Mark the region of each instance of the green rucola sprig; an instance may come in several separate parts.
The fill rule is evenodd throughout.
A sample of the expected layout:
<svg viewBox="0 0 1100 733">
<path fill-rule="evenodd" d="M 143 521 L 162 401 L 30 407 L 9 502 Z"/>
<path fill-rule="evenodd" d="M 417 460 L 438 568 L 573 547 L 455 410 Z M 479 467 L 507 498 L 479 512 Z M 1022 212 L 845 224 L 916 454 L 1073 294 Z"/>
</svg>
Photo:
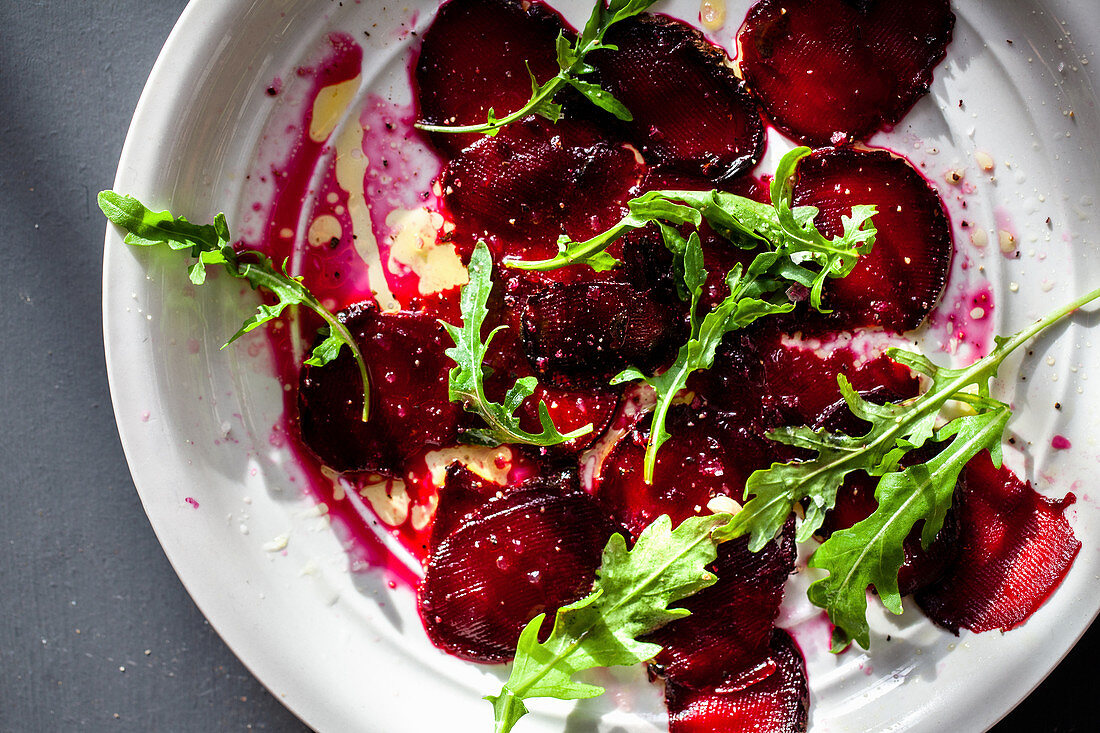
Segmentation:
<svg viewBox="0 0 1100 733">
<path fill-rule="evenodd" d="M 555 101 L 557 94 L 567 87 L 571 87 L 593 103 L 621 120 L 630 121 L 633 117 L 627 108 L 611 94 L 597 84 L 582 78 L 591 74 L 595 69 L 584 60 L 589 53 L 600 49 L 617 50 L 616 46 L 603 43 L 604 35 L 616 23 L 639 14 L 648 9 L 657 0 L 610 0 L 605 7 L 604 0 L 597 0 L 589 19 L 577 39 L 570 43 L 564 32 L 559 33 L 556 42 L 556 55 L 559 71 L 554 77 L 540 83 L 528 67 L 531 84 L 531 97 L 522 107 L 499 118 L 492 107 L 488 111 L 486 122 L 464 125 L 451 125 L 417 122 L 415 127 L 430 132 L 442 133 L 495 135 L 503 127 L 534 113 L 556 123 L 560 118 L 563 107 Z"/>
<path fill-rule="evenodd" d="M 247 280 L 253 288 L 264 288 L 276 298 L 273 305 L 261 304 L 257 310 L 223 346 L 227 346 L 243 335 L 278 317 L 289 305 L 301 305 L 315 312 L 325 323 L 323 340 L 313 350 L 307 365 L 322 366 L 334 360 L 343 348 L 347 348 L 356 362 L 363 385 L 362 421 L 368 421 L 370 412 L 369 375 L 363 355 L 346 326 L 307 289 L 300 278 L 290 276 L 267 256 L 257 251 L 237 251 L 233 248 L 225 216 L 219 212 L 212 224 L 198 225 L 165 211 L 154 212 L 133 197 L 121 195 L 112 191 L 102 191 L 98 196 L 98 204 L 106 217 L 127 232 L 123 240 L 128 245 L 147 247 L 165 246 L 172 250 L 186 252 L 195 260 L 188 269 L 190 280 L 197 285 L 205 283 L 207 266 L 220 264 L 231 277 Z"/>
</svg>

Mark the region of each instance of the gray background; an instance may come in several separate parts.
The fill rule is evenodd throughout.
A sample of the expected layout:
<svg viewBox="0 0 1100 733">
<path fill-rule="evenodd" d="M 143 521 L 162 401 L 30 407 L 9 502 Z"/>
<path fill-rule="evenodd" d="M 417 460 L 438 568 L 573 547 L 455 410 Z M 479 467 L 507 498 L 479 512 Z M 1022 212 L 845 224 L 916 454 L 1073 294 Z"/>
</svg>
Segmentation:
<svg viewBox="0 0 1100 733">
<path fill-rule="evenodd" d="M 189 599 L 162 553 L 140 505 L 118 441 L 108 393 L 101 340 L 100 285 L 104 222 L 95 206 L 94 193 L 111 185 L 127 126 L 146 77 L 163 42 L 185 4 L 184 0 L 75 0 L 44 2 L 0 1 L 0 328 L 5 346 L 0 351 L 0 601 L 0 731 L 94 731 L 305 730 L 304 726 L 263 689 L 218 638 Z M 1100 627 L 1096 625 L 1044 684 L 995 730 L 1095 731 Z"/>
</svg>

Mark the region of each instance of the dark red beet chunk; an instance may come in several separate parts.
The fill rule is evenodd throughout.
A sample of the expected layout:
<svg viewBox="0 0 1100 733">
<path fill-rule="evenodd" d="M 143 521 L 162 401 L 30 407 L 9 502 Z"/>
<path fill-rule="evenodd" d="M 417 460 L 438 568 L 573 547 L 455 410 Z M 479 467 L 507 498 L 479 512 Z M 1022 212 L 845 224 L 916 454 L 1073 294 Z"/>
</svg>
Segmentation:
<svg viewBox="0 0 1100 733">
<path fill-rule="evenodd" d="M 672 684 L 666 686 L 666 698 L 670 720 L 669 733 L 730 733 L 734 731 L 750 731 L 754 733 L 801 733 L 807 730 L 808 722 L 809 693 L 804 660 L 788 632 L 776 629 L 771 642 L 771 654 L 765 667 L 749 678 L 749 684 L 717 685 L 704 690 L 697 690 Z"/>
<path fill-rule="evenodd" d="M 588 122 L 564 119 L 555 124 L 534 115 L 510 125 L 494 136 L 477 141 L 453 160 L 444 175 L 443 186 L 450 211 L 459 222 L 474 233 L 490 232 L 504 238 L 541 239 L 553 244 L 562 233 L 580 241 L 610 227 L 623 216 L 630 191 L 645 171 L 627 147 L 609 142 L 600 129 Z"/>
<path fill-rule="evenodd" d="M 539 479 L 490 500 L 440 542 L 428 562 L 418 596 L 420 614 L 430 639 L 440 648 L 465 659 L 482 662 L 504 662 L 512 657 L 522 627 L 541 612 L 552 616 L 557 608 L 580 598 L 590 591 L 604 546 L 617 527 L 591 497 L 579 489 L 575 475 L 568 481 Z"/>
<path fill-rule="evenodd" d="M 799 164 L 794 204 L 819 207 L 816 225 L 827 237 L 837 236 L 843 231 L 841 216 L 849 215 L 854 204 L 874 204 L 879 212 L 873 217 L 878 233 L 872 253 L 863 256 L 850 276 L 827 282 L 825 304 L 836 312 L 821 318 L 832 330 L 877 326 L 898 333 L 917 328 L 931 309 L 944 287 L 954 248 L 950 226 L 940 197 L 927 181 L 905 160 L 885 150 L 862 150 L 842 148 L 817 151 Z"/>
<path fill-rule="evenodd" d="M 651 291 L 641 291 L 627 283 L 575 283 L 551 286 L 544 291 L 528 298 L 522 314 L 523 345 L 526 355 L 540 381 L 564 385 L 606 386 L 611 378 L 628 366 L 635 366 L 648 372 L 666 360 L 677 346 L 676 339 L 680 320 L 677 312 L 658 300 Z"/>
<path fill-rule="evenodd" d="M 753 100 L 744 92 L 723 51 L 708 42 L 699 31 L 684 23 L 662 16 L 644 15 L 614 25 L 604 40 L 619 47 L 617 51 L 595 51 L 587 58 L 596 68 L 601 85 L 627 107 L 634 119 L 621 124 L 627 135 L 651 162 L 716 180 L 729 179 L 755 166 L 766 145 L 762 120 Z"/>
<path fill-rule="evenodd" d="M 421 120 L 432 124 L 455 125 L 485 123 L 490 107 L 500 117 L 519 109 L 528 101 L 532 90 L 526 64 L 542 83 L 558 73 L 554 40 L 565 25 L 559 15 L 539 2 L 520 2 L 516 0 L 452 0 L 443 5 L 423 37 L 415 73 Z M 433 144 L 452 156 L 485 135 L 436 133 L 432 135 Z"/>
<path fill-rule="evenodd" d="M 997 628 L 1008 630 L 1025 622 L 1062 581 L 1081 548 L 1063 512 L 1076 499 L 1071 493 L 1060 501 L 1046 499 L 1006 468 L 995 469 L 987 454 L 983 453 L 971 461 L 965 469 L 956 502 L 960 529 L 959 554 L 940 582 L 916 594 L 917 603 L 934 622 L 956 633 L 961 628 L 982 632 Z"/>
<path fill-rule="evenodd" d="M 944 58 L 956 20 L 946 0 L 761 0 L 752 7 L 738 35 L 739 63 L 743 76 L 775 125 L 793 138 L 817 146 L 864 138 L 881 128 L 898 122 L 920 96 L 928 91 L 934 67 Z"/>
<path fill-rule="evenodd" d="M 370 374 L 371 415 L 367 423 L 362 422 L 362 386 L 359 372 L 347 349 L 333 362 L 323 367 L 306 367 L 302 373 L 298 396 L 299 416 L 303 441 L 325 464 L 338 471 L 367 470 L 392 476 L 399 474 L 406 459 L 426 447 L 452 443 L 457 439 L 460 407 L 448 399 L 447 374 L 453 363 L 443 352 L 452 342 L 435 319 L 415 312 L 381 313 L 371 301 L 354 305 L 338 314 L 360 346 Z"/>
<path fill-rule="evenodd" d="M 712 569 L 719 578 L 716 584 L 687 599 L 679 605 L 690 610 L 692 615 L 661 628 L 647 639 L 665 648 L 654 661 L 654 666 L 673 684 L 697 688 L 712 687 L 756 664 L 766 658 L 786 579 L 793 570 L 796 556 L 793 521 L 789 521 L 784 533 L 776 541 L 757 553 L 749 552 L 747 536 L 719 545 L 718 559 Z"/>
<path fill-rule="evenodd" d="M 771 459 L 766 444 L 741 423 L 713 410 L 698 410 L 688 406 L 676 406 L 669 413 L 667 428 L 672 437 L 663 445 L 657 455 L 653 485 L 646 484 L 643 477 L 643 464 L 648 430 L 634 430 L 622 439 L 605 462 L 598 478 L 597 498 L 621 524 L 636 535 L 649 524 L 663 514 L 668 514 L 675 525 L 696 514 L 705 513 L 708 502 L 717 495 L 728 496 L 739 502 L 742 498 L 745 479 L 756 469 L 766 467 Z"/>
</svg>

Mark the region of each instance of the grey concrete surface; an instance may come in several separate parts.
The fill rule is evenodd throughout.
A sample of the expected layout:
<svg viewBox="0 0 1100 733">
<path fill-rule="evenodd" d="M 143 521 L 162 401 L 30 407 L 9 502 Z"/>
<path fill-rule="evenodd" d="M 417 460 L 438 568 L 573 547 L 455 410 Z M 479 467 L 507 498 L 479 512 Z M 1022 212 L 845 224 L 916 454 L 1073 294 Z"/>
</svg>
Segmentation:
<svg viewBox="0 0 1100 733">
<path fill-rule="evenodd" d="M 95 192 L 110 185 L 131 114 L 157 52 L 185 4 L 182 0 L 0 0 L 0 328 L 4 337 L 0 357 L 0 421 L 5 433 L 0 440 L 0 731 L 115 731 L 306 730 L 243 667 L 198 613 L 162 553 L 140 505 L 118 441 L 108 393 L 101 340 L 100 276 L 104 223 L 94 203 Z M 1095 627 L 1044 684 L 995 730 L 1065 732 L 1094 730 L 1100 627 Z"/>
</svg>

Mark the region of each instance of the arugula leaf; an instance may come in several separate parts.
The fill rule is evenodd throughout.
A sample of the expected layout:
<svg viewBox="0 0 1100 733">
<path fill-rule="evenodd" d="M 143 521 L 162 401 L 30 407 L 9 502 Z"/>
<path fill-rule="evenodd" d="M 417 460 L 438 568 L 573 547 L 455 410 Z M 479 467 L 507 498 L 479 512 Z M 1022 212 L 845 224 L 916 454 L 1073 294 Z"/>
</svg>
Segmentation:
<svg viewBox="0 0 1100 733">
<path fill-rule="evenodd" d="M 543 432 L 536 434 L 521 429 L 519 419 L 514 413 L 537 386 L 537 379 L 531 376 L 518 379 L 505 395 L 503 403 L 492 402 L 486 395 L 484 389 L 484 360 L 493 337 L 506 326 L 498 326 L 482 341 L 481 330 L 488 311 L 486 306 L 493 284 L 491 279 L 492 261 L 487 245 L 480 240 L 471 257 L 469 267 L 469 280 L 460 292 L 460 305 L 463 322 L 461 326 L 441 322 L 456 345 L 445 352 L 457 365 L 449 371 L 449 400 L 463 404 L 466 410 L 480 416 L 487 424 L 487 429 L 466 431 L 463 436 L 479 444 L 494 446 L 503 443 L 516 443 L 543 446 L 556 445 L 589 433 L 594 429 L 591 424 L 565 434 L 560 433 L 554 425 L 544 401 L 540 401 L 538 414 Z"/>
<path fill-rule="evenodd" d="M 613 385 L 640 379 L 653 388 L 657 395 L 643 466 L 643 478 L 648 483 L 652 483 L 657 452 L 670 436 L 665 426 L 668 412 L 677 394 L 684 388 L 691 372 L 712 367 L 717 348 L 727 333 L 747 326 L 758 318 L 791 311 L 794 307 L 782 291 L 775 288 L 765 293 L 757 284 L 758 270 L 766 266 L 769 254 L 758 255 L 745 274 L 738 264 L 726 277 L 730 293 L 720 304 L 700 319 L 698 307 L 707 275 L 703 265 L 703 255 L 698 234 L 693 232 L 684 247 L 682 263 L 685 283 L 690 295 L 690 335 L 688 341 L 681 346 L 672 365 L 660 374 L 650 377 L 633 368 L 626 369 L 611 380 Z M 754 292 L 771 297 L 770 301 L 748 294 Z M 679 236 L 671 228 L 668 236 Z"/>
<path fill-rule="evenodd" d="M 128 245 L 148 247 L 164 246 L 177 251 L 187 250 L 196 261 L 188 269 L 190 280 L 198 286 L 205 282 L 207 265 L 222 265 L 230 276 L 247 280 L 253 288 L 263 287 L 275 296 L 276 301 L 273 305 L 261 304 L 257 310 L 223 346 L 227 346 L 243 335 L 276 318 L 290 305 L 302 305 L 317 313 L 326 324 L 322 331 L 325 338 L 314 349 L 306 365 L 323 366 L 337 357 L 346 346 L 357 363 L 363 387 L 362 421 L 369 419 L 369 380 L 367 368 L 361 352 L 347 328 L 334 314 L 327 310 L 305 286 L 301 279 L 287 274 L 284 263 L 281 272 L 269 257 L 257 251 L 237 252 L 232 246 L 225 216 L 220 212 L 210 225 L 196 225 L 167 211 L 153 212 L 131 196 L 124 196 L 109 190 L 98 193 L 98 204 L 106 217 L 127 232 L 123 240 Z"/>
<path fill-rule="evenodd" d="M 1001 440 L 1011 412 L 1008 406 L 990 397 L 990 382 L 1007 356 L 1047 327 L 1100 297 L 1100 288 L 1059 309 L 1011 337 L 997 339 L 993 353 L 962 369 L 938 368 L 923 356 L 895 349 L 888 350 L 890 358 L 930 377 L 930 388 L 920 396 L 904 402 L 877 405 L 864 401 L 841 374 L 837 380 L 851 412 L 872 425 L 866 434 L 858 437 L 801 427 L 784 428 L 769 434 L 773 440 L 818 452 L 812 460 L 777 464 L 752 474 L 746 482 L 745 496 L 749 499 L 730 524 L 734 535 L 751 534 L 750 549 L 759 550 L 779 534 L 796 502 L 808 502 L 796 540 L 805 541 L 821 526 L 825 513 L 835 505 L 837 491 L 849 473 L 860 470 L 880 478 L 875 495 L 878 507 L 872 515 L 851 528 L 834 533 L 815 553 L 809 564 L 829 571 L 829 576 L 810 585 L 810 600 L 826 609 L 835 625 L 833 644 L 837 651 L 853 640 L 869 648 L 869 630 L 866 619 L 866 589 L 874 585 L 887 608 L 896 613 L 902 612 L 896 577 L 904 556 L 903 543 L 914 525 L 923 520 L 922 543 L 927 548 L 941 528 L 961 469 L 981 451 L 989 450 L 995 465 L 1001 465 Z M 910 452 L 930 442 L 944 445 L 938 454 L 929 461 L 899 470 L 900 461 Z M 967 414 L 936 427 L 941 408 L 950 401 L 969 407 Z"/>
<path fill-rule="evenodd" d="M 763 248 L 778 257 L 769 267 L 774 278 L 802 285 L 810 291 L 810 304 L 822 312 L 822 290 L 827 279 L 845 277 L 851 272 L 861 254 L 867 254 L 873 246 L 877 232 L 872 221 L 875 206 L 859 205 L 853 207 L 852 216 L 842 217 L 843 233 L 832 239 L 825 238 L 812 224 L 819 211 L 814 207 L 792 207 L 794 174 L 800 160 L 812 151 L 802 146 L 787 153 L 780 161 L 771 188 L 771 203 L 767 204 L 726 192 L 716 191 L 657 191 L 649 192 L 628 202 L 628 214 L 610 229 L 582 242 L 575 242 L 564 236 L 559 239 L 559 253 L 551 259 L 528 261 L 507 258 L 504 265 L 518 269 L 544 271 L 585 263 L 598 272 L 611 269 L 621 263 L 604 251 L 615 241 L 634 230 L 656 223 L 666 232 L 669 227 L 690 224 L 697 229 L 705 220 L 716 233 L 743 249 Z M 677 254 L 666 233 L 664 244 Z"/>
<path fill-rule="evenodd" d="M 683 298 L 690 300 L 691 333 L 670 368 L 652 377 L 630 367 L 613 378 L 612 385 L 641 379 L 657 393 L 643 469 L 644 481 L 652 483 L 657 452 L 670 436 L 665 426 L 669 408 L 694 371 L 711 368 L 718 345 L 728 332 L 746 327 L 759 318 L 794 310 L 785 292 L 795 283 L 809 290 L 811 306 L 822 311 L 822 289 L 826 279 L 846 276 L 854 267 L 859 256 L 873 247 L 876 231 L 871 219 L 876 210 L 871 206 L 854 206 L 852 217 L 845 217 L 842 235 L 829 241 L 812 225 L 818 209 L 807 207 L 792 208 L 792 177 L 799 161 L 811 152 L 809 148 L 798 148 L 781 159 L 771 190 L 771 205 L 720 191 L 660 191 L 648 193 L 629 202 L 628 214 L 613 227 L 580 244 L 563 237 L 559 242 L 560 252 L 555 258 L 539 261 L 506 260 L 505 265 L 521 269 L 548 270 L 582 262 L 599 271 L 613 268 L 620 263 L 604 251 L 614 241 L 633 230 L 655 223 L 661 232 L 664 244 L 673 254 L 673 266 Z M 706 277 L 700 240 L 696 231 L 686 240 L 675 227 L 688 224 L 698 229 L 705 220 L 716 232 L 744 250 L 763 249 L 746 268 L 736 267 L 725 278 L 731 293 L 709 313 L 700 315 L 698 307 Z"/>
<path fill-rule="evenodd" d="M 809 601 L 827 610 L 834 625 L 833 648 L 838 652 L 854 640 L 869 649 L 869 628 L 866 621 L 867 587 L 874 585 L 884 605 L 894 614 L 903 613 L 897 577 L 905 556 L 903 544 L 916 522 L 925 520 L 921 543 L 927 548 L 930 528 L 942 526 L 944 515 L 950 507 L 958 477 L 967 462 L 983 449 L 998 450 L 1011 413 L 1006 405 L 985 413 L 958 418 L 947 425 L 938 437 L 954 436 L 948 446 L 927 463 L 914 465 L 902 471 L 884 474 L 875 493 L 878 507 L 871 516 L 850 528 L 835 532 L 811 557 L 809 566 L 829 570 L 829 576 L 812 584 L 808 590 Z"/>
<path fill-rule="evenodd" d="M 717 544 L 729 538 L 722 532 L 731 517 L 727 514 L 689 517 L 673 530 L 670 517 L 664 514 L 644 529 L 631 550 L 621 534 L 612 535 L 604 550 L 592 593 L 581 600 L 558 610 L 552 632 L 544 643 L 538 640 L 545 613 L 533 618 L 521 633 L 512 670 L 500 693 L 485 697 L 494 707 L 496 733 L 507 733 L 528 711 L 523 701 L 540 696 L 568 700 L 596 697 L 605 691 L 601 687 L 573 680 L 575 673 L 599 667 L 626 666 L 649 661 L 661 651 L 661 646 L 638 639 L 672 621 L 691 615 L 686 609 L 668 606 L 717 582 L 715 576 L 705 569 L 717 558 Z"/>
<path fill-rule="evenodd" d="M 637 15 L 648 9 L 657 0 L 607 0 L 597 0 L 589 19 L 575 42 L 570 43 L 563 30 L 556 39 L 556 53 L 559 73 L 541 84 L 528 67 L 532 89 L 530 99 L 518 110 L 499 117 L 490 109 L 485 123 L 465 125 L 439 125 L 417 122 L 415 127 L 430 132 L 465 134 L 470 133 L 482 133 L 493 136 L 504 126 L 535 113 L 556 123 L 560 117 L 562 106 L 554 101 L 557 94 L 567 86 L 571 86 L 595 104 L 624 121 L 633 120 L 632 115 L 622 103 L 598 85 L 580 78 L 593 72 L 594 68 L 584 61 L 588 53 L 600 49 L 617 50 L 616 46 L 603 43 L 603 38 L 612 25 L 620 21 Z"/>
</svg>

